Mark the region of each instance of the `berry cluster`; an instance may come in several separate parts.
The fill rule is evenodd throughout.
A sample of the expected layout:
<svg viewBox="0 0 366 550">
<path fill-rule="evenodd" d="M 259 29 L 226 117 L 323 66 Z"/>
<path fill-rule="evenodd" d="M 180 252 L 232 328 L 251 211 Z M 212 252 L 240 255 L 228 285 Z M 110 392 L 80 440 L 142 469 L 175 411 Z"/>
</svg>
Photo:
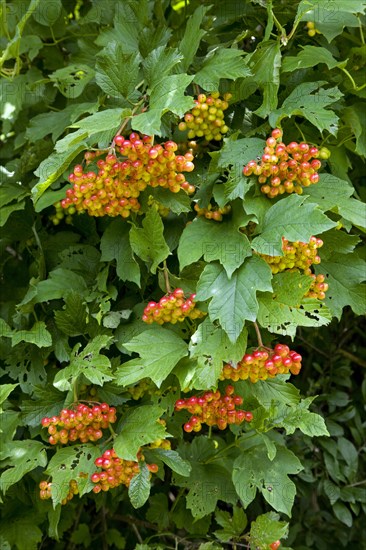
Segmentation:
<svg viewBox="0 0 366 550">
<path fill-rule="evenodd" d="M 95 464 L 98 468 L 102 468 L 102 472 L 96 472 L 91 475 L 91 481 L 96 484 L 93 488 L 93 493 L 98 493 L 102 491 L 107 491 L 111 488 L 117 487 L 123 484 L 127 487 L 129 486 L 132 478 L 138 474 L 140 470 L 138 462 L 135 461 L 125 460 L 118 457 L 114 449 L 109 449 L 104 452 L 103 455 L 95 460 Z M 148 469 L 155 474 L 158 470 L 158 466 L 155 464 L 147 464 Z M 139 453 L 138 458 L 143 461 L 143 455 Z"/>
<path fill-rule="evenodd" d="M 212 92 L 210 95 L 200 94 L 195 101 L 195 107 L 189 112 L 185 114 L 184 121 L 179 124 L 179 130 L 184 131 L 188 129 L 188 139 L 192 139 L 195 137 L 204 137 L 207 142 L 213 140 L 220 141 L 229 129 L 224 120 L 224 112 L 229 106 L 228 102 L 232 97 L 230 93 L 224 94 L 223 99 L 220 98 L 219 92 Z"/>
<path fill-rule="evenodd" d="M 223 218 L 223 215 L 228 214 L 231 210 L 231 206 L 229 205 L 220 208 L 216 206 L 209 204 L 207 208 L 200 208 L 197 202 L 194 207 L 195 211 L 196 211 L 198 216 L 203 216 L 207 219 L 212 219 L 212 220 L 221 222 Z"/>
<path fill-rule="evenodd" d="M 306 25 L 306 27 L 308 30 L 308 34 L 310 37 L 314 37 L 317 34 L 321 34 L 321 32 L 315 27 L 315 23 L 311 21 L 308 21 Z"/>
<path fill-rule="evenodd" d="M 45 500 L 50 499 L 52 495 L 52 483 L 45 481 L 41 481 L 39 485 L 40 491 L 40 499 Z M 61 502 L 62 506 L 68 503 L 75 495 L 80 493 L 79 492 L 77 481 L 73 479 L 69 483 L 69 490 L 67 495 Z"/>
<path fill-rule="evenodd" d="M 110 153 L 104 153 L 104 158 L 97 159 L 95 171 L 91 170 L 85 171 L 82 165 L 76 165 L 73 172 L 68 178 L 74 186 L 66 191 L 66 198 L 61 201 L 61 206 L 66 209 L 73 205 L 77 212 L 86 212 L 92 216 L 121 216 L 125 218 L 129 217 L 131 213 L 139 211 L 141 205 L 137 200 L 140 194 L 147 186 L 168 188 L 171 192 L 176 193 L 183 189 L 188 193 L 194 193 L 194 187 L 187 182 L 183 172 L 190 172 L 194 169 L 192 152 L 188 152 L 184 155 L 175 155 L 178 147 L 174 141 L 168 141 L 163 144 L 153 145 L 153 138 L 148 136 L 141 137 L 138 133 L 131 133 L 128 140 L 120 135 L 116 136 L 114 141 L 115 149 L 120 156 Z M 84 156 L 87 165 L 93 160 L 95 155 L 91 152 L 87 152 Z"/>
<path fill-rule="evenodd" d="M 319 300 L 323 300 L 325 298 L 325 294 L 329 287 L 328 283 L 325 282 L 325 276 L 322 274 L 317 275 L 313 274 L 311 276 L 313 280 L 310 287 L 309 291 L 307 292 L 305 296 L 311 298 L 315 298 Z"/>
<path fill-rule="evenodd" d="M 241 361 L 235 367 L 230 364 L 225 364 L 221 375 L 220 380 L 228 379 L 234 381 L 249 379 L 251 382 L 255 383 L 259 380 L 265 380 L 268 378 L 273 378 L 278 374 L 287 374 L 290 372 L 295 375 L 299 374 L 301 367 L 301 363 L 302 359 L 301 355 L 296 352 L 289 349 L 289 347 L 283 344 L 277 344 L 273 350 L 257 350 L 250 354 L 245 354 Z"/>
<path fill-rule="evenodd" d="M 270 198 L 286 193 L 292 193 L 303 194 L 303 188 L 315 184 L 319 181 L 319 176 L 318 171 L 321 166 L 321 162 L 318 157 L 324 158 L 319 153 L 318 149 L 304 142 L 299 143 L 293 142 L 286 145 L 281 141 L 282 137 L 282 130 L 277 128 L 272 131 L 271 135 L 266 141 L 266 146 L 259 165 L 254 159 L 248 163 L 243 169 L 243 175 L 248 176 L 254 175 L 258 177 L 258 181 L 261 185 L 261 191 Z"/>
<path fill-rule="evenodd" d="M 295 242 L 290 242 L 286 239 L 282 237 L 282 244 L 283 256 L 278 256 L 260 255 L 268 264 L 274 274 L 291 269 L 302 270 L 307 276 L 312 274 L 310 267 L 314 264 L 319 264 L 321 260 L 317 253 L 318 249 L 323 245 L 323 241 L 315 236 L 312 236 L 308 243 L 299 241 Z"/>
<path fill-rule="evenodd" d="M 130 394 L 133 400 L 138 400 L 147 393 L 151 395 L 154 393 L 154 389 L 156 389 L 156 386 L 152 384 L 152 383 L 149 378 L 145 378 L 133 386 L 129 387 L 127 390 Z"/>
<path fill-rule="evenodd" d="M 166 217 L 170 214 L 170 209 L 158 201 L 154 199 L 154 198 L 151 194 L 148 199 L 148 206 L 154 207 L 161 217 Z"/>
<path fill-rule="evenodd" d="M 150 324 L 155 322 L 161 325 L 168 322 L 175 324 L 178 322 L 182 322 L 186 317 L 193 319 L 201 318 L 206 314 L 196 308 L 194 301 L 196 295 L 192 293 L 186 301 L 185 298 L 183 289 L 177 288 L 170 294 L 161 298 L 158 303 L 152 301 L 145 307 L 142 319 L 145 323 Z"/>
<path fill-rule="evenodd" d="M 52 222 L 55 225 L 59 225 L 60 221 L 64 219 L 65 217 L 65 221 L 68 225 L 72 223 L 72 217 L 74 213 L 75 215 L 76 209 L 73 205 L 72 205 L 64 209 L 61 205 L 61 202 L 58 202 L 54 204 L 55 210 L 56 210 L 54 214 L 50 215 L 49 218 Z"/>
<path fill-rule="evenodd" d="M 47 417 L 43 418 L 41 422 L 42 426 L 48 428 L 49 438 L 49 443 L 53 445 L 58 443 L 65 444 L 79 440 L 83 443 L 90 441 L 96 441 L 102 438 L 103 434 L 102 429 L 108 428 L 108 426 L 116 421 L 116 409 L 110 406 L 106 403 L 91 407 L 81 404 L 77 406 L 76 410 L 63 409 L 59 416 Z"/>
<path fill-rule="evenodd" d="M 220 430 L 224 430 L 228 424 L 241 424 L 244 420 L 250 422 L 253 418 L 252 413 L 235 407 L 243 403 L 243 399 L 239 396 L 234 394 L 234 386 L 228 385 L 225 390 L 225 396 L 221 395 L 220 391 L 213 392 L 208 391 L 201 397 L 194 396 L 176 401 L 175 410 L 178 411 L 185 409 L 192 414 L 190 420 L 183 425 L 186 432 L 197 432 L 201 430 L 203 422 L 209 426 L 217 426 Z"/>
</svg>

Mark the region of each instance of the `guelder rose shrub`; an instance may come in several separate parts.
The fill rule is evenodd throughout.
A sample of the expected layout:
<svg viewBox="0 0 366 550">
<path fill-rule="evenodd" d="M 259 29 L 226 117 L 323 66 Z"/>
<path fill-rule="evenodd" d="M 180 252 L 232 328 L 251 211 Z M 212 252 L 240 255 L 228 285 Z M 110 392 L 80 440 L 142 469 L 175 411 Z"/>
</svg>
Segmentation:
<svg viewBox="0 0 366 550">
<path fill-rule="evenodd" d="M 2 99 L 1 236 L 2 259 L 0 432 L 1 548 L 7 550 L 57 549 L 175 549 L 327 550 L 334 547 L 362 548 L 366 543 L 361 514 L 366 512 L 364 450 L 364 418 L 366 349 L 364 344 L 366 195 L 365 188 L 365 3 L 359 0 L 244 1 L 94 0 L 18 0 L 2 3 L 1 95 Z"/>
</svg>

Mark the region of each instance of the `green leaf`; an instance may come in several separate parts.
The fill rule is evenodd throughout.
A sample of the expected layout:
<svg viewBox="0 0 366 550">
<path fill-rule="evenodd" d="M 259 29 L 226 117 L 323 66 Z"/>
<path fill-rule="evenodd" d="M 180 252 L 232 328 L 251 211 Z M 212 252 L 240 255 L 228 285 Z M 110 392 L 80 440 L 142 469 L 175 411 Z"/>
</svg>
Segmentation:
<svg viewBox="0 0 366 550">
<path fill-rule="evenodd" d="M 77 293 L 73 291 L 69 291 L 64 298 L 65 304 L 63 310 L 56 310 L 54 316 L 57 327 L 68 336 L 76 336 L 86 334 L 88 327 L 88 313 L 83 298 Z"/>
<path fill-rule="evenodd" d="M 47 6 L 47 9 L 42 9 L 42 5 L 37 7 L 37 8 L 33 14 L 33 18 L 39 23 L 47 27 L 51 27 L 55 24 L 61 13 L 62 6 L 61 0 L 53 0 L 52 3 Z"/>
<path fill-rule="evenodd" d="M 366 298 L 365 285 L 361 283 L 365 280 L 366 276 L 365 261 L 355 254 L 341 254 L 335 253 L 332 257 L 321 262 L 322 267 L 321 271 L 327 273 L 327 280 L 329 288 L 326 294 L 325 302 L 334 316 L 340 319 L 344 306 L 350 306 L 357 315 L 364 315 L 366 312 Z"/>
<path fill-rule="evenodd" d="M 153 89 L 163 77 L 167 76 L 176 65 L 182 61 L 183 55 L 179 53 L 177 49 L 167 48 L 164 46 L 160 46 L 150 52 L 148 56 L 143 61 L 143 70 L 146 81 L 151 90 Z"/>
<path fill-rule="evenodd" d="M 80 96 L 89 82 L 94 78 L 95 72 L 90 66 L 83 64 L 69 64 L 68 66 L 57 70 L 50 74 L 49 78 L 63 95 L 67 98 L 74 99 Z"/>
<path fill-rule="evenodd" d="M 257 291 L 272 290 L 271 281 L 272 275 L 268 265 L 260 258 L 255 256 L 246 260 L 244 264 L 233 273 L 230 280 L 223 267 L 216 263 L 207 265 L 202 273 L 197 286 L 197 300 L 202 301 L 211 298 L 208 310 L 212 321 L 218 319 L 223 329 L 227 334 L 231 342 L 235 342 L 241 333 L 246 319 L 255 321 L 259 307 L 256 295 Z"/>
<path fill-rule="evenodd" d="M 157 448 L 155 449 L 151 449 L 150 454 L 163 462 L 172 470 L 182 476 L 189 476 L 191 470 L 191 466 L 189 462 L 181 457 L 177 451 Z"/>
<path fill-rule="evenodd" d="M 32 189 L 32 199 L 35 205 L 46 189 L 59 178 L 78 154 L 85 149 L 85 145 L 82 143 L 77 143 L 61 153 L 56 152 L 52 153 L 49 157 L 43 160 L 35 172 L 35 175 L 39 177 L 39 181 Z"/>
<path fill-rule="evenodd" d="M 131 384 L 146 377 L 151 378 L 155 384 L 159 387 L 181 358 L 188 354 L 187 344 L 178 336 L 173 332 L 164 328 L 157 326 L 143 332 L 132 339 L 131 341 L 124 344 L 127 350 L 140 354 L 140 358 L 124 364 L 116 371 L 116 383 L 120 385 L 126 385 Z M 130 363 L 132 368 L 127 368 Z"/>
<path fill-rule="evenodd" d="M 162 188 L 151 188 L 151 194 L 153 198 L 168 208 L 174 213 L 178 215 L 182 213 L 191 212 L 191 199 L 183 190 L 178 193 L 172 193 L 170 190 Z"/>
<path fill-rule="evenodd" d="M 13 347 L 21 342 L 27 342 L 35 345 L 40 348 L 43 347 L 48 347 L 52 345 L 52 340 L 51 335 L 48 331 L 44 322 L 43 321 L 39 322 L 36 322 L 33 327 L 29 330 L 24 330 L 14 331 L 11 335 Z"/>
<path fill-rule="evenodd" d="M 163 114 L 169 111 L 181 117 L 194 106 L 193 97 L 184 95 L 186 87 L 193 81 L 193 76 L 182 74 L 166 76 L 158 81 L 151 92 L 148 111 L 138 114 L 132 118 L 131 125 L 134 130 L 150 135 L 156 134 L 161 136 L 161 118 Z"/>
<path fill-rule="evenodd" d="M 103 335 L 99 335 L 92 339 L 81 352 L 76 353 L 82 344 L 77 344 L 73 350 L 69 366 L 59 371 L 56 375 L 54 379 L 53 385 L 61 391 L 71 390 L 73 381 L 75 381 L 79 375 L 83 374 L 88 380 L 94 384 L 102 386 L 106 381 L 110 381 L 114 378 L 111 374 L 111 363 L 107 356 L 100 354 L 100 350 L 105 347 L 110 343 L 111 337 Z"/>
<path fill-rule="evenodd" d="M 185 267 L 197 261 L 203 256 L 206 262 L 211 262 L 218 260 L 225 269 L 228 277 L 230 278 L 235 270 L 242 265 L 246 257 L 251 256 L 251 249 L 249 241 L 247 237 L 239 232 L 237 225 L 231 221 L 219 223 L 214 222 L 197 217 L 193 222 L 186 226 L 182 233 L 178 248 L 178 255 L 181 271 Z"/>
<path fill-rule="evenodd" d="M 242 508 L 234 507 L 233 510 L 233 516 L 228 512 L 220 510 L 217 510 L 215 514 L 215 520 L 223 529 L 218 530 L 213 533 L 220 541 L 224 542 L 228 542 L 233 539 L 239 538 L 245 529 L 247 525 L 247 518 L 245 513 Z"/>
<path fill-rule="evenodd" d="M 280 41 L 267 40 L 260 43 L 254 52 L 248 55 L 246 59 L 246 63 L 253 75 L 253 76 L 243 80 L 242 90 L 240 95 L 240 99 L 245 99 L 249 97 L 259 88 L 263 91 L 263 104 L 254 112 L 262 118 L 266 118 L 277 106 L 278 101 L 277 97 L 280 81 L 280 68 L 281 64 Z"/>
<path fill-rule="evenodd" d="M 123 44 L 113 41 L 106 46 L 97 56 L 96 61 L 96 80 L 101 89 L 110 96 L 119 98 L 121 96 L 127 98 L 132 94 L 139 80 L 139 69 L 141 58 L 138 53 L 125 53 Z"/>
<path fill-rule="evenodd" d="M 223 362 L 237 362 L 241 360 L 246 350 L 247 342 L 247 331 L 245 326 L 234 345 L 222 328 L 216 326 L 207 318 L 199 326 L 195 333 L 192 335 L 189 346 L 190 354 L 190 358 L 197 358 L 197 367 L 193 376 L 191 386 L 197 389 L 206 389 L 210 387 L 215 387 L 223 367 Z"/>
<path fill-rule="evenodd" d="M 315 26 L 326 38 L 329 43 L 337 36 L 342 33 L 345 26 L 350 27 L 358 27 L 360 23 L 356 13 L 365 13 L 365 4 L 363 0 L 333 0 L 330 2 L 327 0 L 302 0 L 298 6 L 298 14 L 302 15 L 301 20 L 314 22 Z"/>
<path fill-rule="evenodd" d="M 355 152 L 361 156 L 366 157 L 366 131 L 364 121 L 364 105 L 360 102 L 344 108 L 342 115 L 343 120 L 350 126 L 356 138 L 356 143 Z"/>
<path fill-rule="evenodd" d="M 352 515 L 347 506 L 341 502 L 337 501 L 333 506 L 333 510 L 336 517 L 344 524 L 348 527 L 351 528 L 353 523 L 353 520 Z"/>
<path fill-rule="evenodd" d="M 295 56 L 288 56 L 283 59 L 282 68 L 282 72 L 293 72 L 293 71 L 305 68 L 313 67 L 318 64 L 325 63 L 330 70 L 338 66 L 344 65 L 344 62 L 338 62 L 333 56 L 330 51 L 323 47 L 307 45 L 301 48 L 303 49 Z"/>
<path fill-rule="evenodd" d="M 343 95 L 336 86 L 332 88 L 326 89 L 320 87 L 326 83 L 324 80 L 317 82 L 304 82 L 298 85 L 285 100 L 280 108 L 271 112 L 269 116 L 269 121 L 272 127 L 278 127 L 284 118 L 290 118 L 293 116 L 302 116 L 314 125 L 321 132 L 326 130 L 333 135 L 337 135 L 339 118 L 333 110 L 327 109 L 331 104 L 336 102 L 341 99 Z"/>
<path fill-rule="evenodd" d="M 196 434 L 194 441 L 184 447 L 180 447 L 179 451 L 182 456 L 190 461 L 192 468 L 189 478 L 180 476 L 176 473 L 174 476 L 175 485 L 189 489 L 186 499 L 186 505 L 195 519 L 202 518 L 212 512 L 216 509 L 218 500 L 222 500 L 227 503 L 237 504 L 237 496 L 232 482 L 230 476 L 230 472 L 224 465 L 217 462 L 208 462 L 208 459 L 215 455 L 214 442 L 209 442 L 206 437 L 198 437 Z"/>
<path fill-rule="evenodd" d="M 249 536 L 250 544 L 250 549 L 267 550 L 269 545 L 275 541 L 287 536 L 288 528 L 288 523 L 279 521 L 279 515 L 273 512 L 270 512 L 259 516 L 252 522 Z"/>
<path fill-rule="evenodd" d="M 290 474 L 298 474 L 303 468 L 298 458 L 289 450 L 281 446 L 277 446 L 277 453 L 272 462 L 268 459 L 266 448 L 257 446 L 249 449 L 235 460 L 233 470 L 233 482 L 236 490 L 245 508 L 254 500 L 257 490 L 262 493 L 263 498 L 277 511 L 284 513 L 291 517 L 291 511 L 296 493 L 296 489 L 295 485 L 288 476 Z"/>
<path fill-rule="evenodd" d="M 5 494 L 9 488 L 20 480 L 29 472 L 40 466 L 45 467 L 47 463 L 47 457 L 44 444 L 37 441 L 27 440 L 22 441 L 13 441 L 9 442 L 1 449 L 1 460 L 6 460 L 6 465 L 11 467 L 1 473 L 0 482 L 1 491 Z"/>
<path fill-rule="evenodd" d="M 206 58 L 201 69 L 195 74 L 194 82 L 206 90 L 215 90 L 219 88 L 220 79 L 222 78 L 235 80 L 237 78 L 249 77 L 252 74 L 247 66 L 241 50 L 220 48 L 212 51 Z"/>
<path fill-rule="evenodd" d="M 5 401 L 12 392 L 19 384 L 2 384 L 0 387 L 0 405 Z M 1 412 L 1 407 L 0 410 Z"/>
<path fill-rule="evenodd" d="M 340 203 L 338 206 L 338 213 L 344 218 L 350 221 L 354 225 L 365 230 L 366 230 L 366 204 L 353 198 L 348 198 Z"/>
<path fill-rule="evenodd" d="M 107 109 L 93 114 L 77 122 L 74 123 L 69 127 L 82 129 L 87 131 L 89 136 L 91 136 L 99 132 L 113 129 L 117 130 L 125 118 L 130 115 L 131 111 L 130 109 L 114 108 L 116 109 Z"/>
<path fill-rule="evenodd" d="M 310 196 L 310 200 L 316 203 L 324 210 L 329 210 L 339 205 L 343 205 L 352 194 L 353 194 L 354 190 L 349 183 L 332 175 L 333 174 L 324 173 L 320 174 L 320 178 L 318 183 L 304 190 L 304 195 Z"/>
<path fill-rule="evenodd" d="M 150 494 L 150 473 L 145 463 L 140 463 L 140 469 L 139 473 L 132 478 L 128 489 L 128 493 L 131 503 L 135 509 L 142 507 L 148 499 Z"/>
<path fill-rule="evenodd" d="M 292 405 L 290 404 L 297 405 L 300 401 L 300 392 L 296 387 L 289 383 L 279 379 L 275 378 L 264 381 L 259 381 L 251 386 L 250 390 L 252 394 L 264 408 L 269 408 L 273 402 L 287 404 Z"/>
<path fill-rule="evenodd" d="M 9 205 L 0 207 L 0 227 L 3 227 L 12 213 L 17 211 L 24 210 L 25 206 L 25 201 L 20 201 L 22 202 L 13 203 Z"/>
<path fill-rule="evenodd" d="M 297 326 L 306 326 L 314 327 L 326 325 L 331 321 L 332 317 L 330 309 L 320 301 L 316 299 L 305 298 L 298 301 L 290 295 L 288 295 L 286 287 L 281 284 L 285 279 L 275 277 L 273 281 L 274 295 L 267 293 L 258 296 L 259 306 L 258 317 L 258 321 L 261 326 L 274 333 L 295 337 Z"/>
<path fill-rule="evenodd" d="M 294 433 L 296 429 L 299 429 L 306 435 L 310 437 L 330 436 L 323 418 L 319 415 L 308 410 L 313 398 L 302 399 L 299 404 L 283 404 L 275 408 L 274 415 L 271 419 L 271 424 L 276 428 L 285 428 L 287 436 Z"/>
<path fill-rule="evenodd" d="M 280 200 L 269 209 L 264 217 L 261 234 L 253 239 L 252 246 L 258 253 L 270 255 L 283 255 L 282 250 L 282 236 L 291 241 L 297 241 L 308 242 L 311 236 L 319 234 L 338 225 L 320 211 L 316 204 L 307 202 L 306 198 L 298 195 L 291 195 L 284 200 Z"/>
<path fill-rule="evenodd" d="M 120 433 L 114 440 L 113 447 L 120 458 L 127 460 L 135 460 L 140 447 L 159 439 L 164 439 L 168 434 L 165 427 L 158 421 L 164 411 L 159 406 L 153 405 L 144 405 L 128 410 L 122 421 Z"/>
<path fill-rule="evenodd" d="M 26 513 L 22 512 L 21 518 L 13 517 L 13 521 L 9 522 L 9 519 L 4 519 L 0 524 L 0 529 L 2 534 L 0 539 L 1 545 L 4 538 L 9 544 L 9 550 L 15 548 L 18 550 L 37 550 L 43 538 L 44 534 L 37 525 L 38 522 L 33 514 Z M 7 546 L 2 544 L 1 549 L 7 550 Z"/>
<path fill-rule="evenodd" d="M 251 160 L 255 159 L 262 152 L 265 145 L 265 141 L 258 138 L 246 138 L 235 140 L 234 141 L 231 136 L 228 138 L 224 138 L 224 145 L 219 153 L 218 166 L 226 168 L 231 165 L 235 165 L 240 164 L 241 168 Z"/>
<path fill-rule="evenodd" d="M 202 37 L 206 34 L 205 30 L 199 29 L 202 23 L 205 15 L 209 8 L 210 7 L 199 6 L 187 21 L 184 35 L 179 45 L 179 49 L 183 56 L 182 65 L 184 70 L 187 70 L 191 64 L 198 49 Z"/>
<path fill-rule="evenodd" d="M 57 390 L 52 386 L 47 386 L 47 388 L 35 387 L 32 395 L 32 399 L 24 400 L 23 399 L 21 407 L 22 417 L 22 422 L 26 425 L 33 427 L 40 427 L 41 419 L 47 416 L 50 417 L 54 415 L 58 415 L 60 411 L 63 407 L 65 402 L 65 395 Z"/>
<path fill-rule="evenodd" d="M 129 227 L 123 219 L 117 219 L 112 221 L 104 232 L 102 236 L 100 245 L 102 254 L 101 261 L 111 261 L 115 259 L 117 264 L 117 276 L 123 281 L 129 281 L 133 282 L 138 286 L 140 286 L 140 271 L 139 266 L 133 256 L 129 238 Z"/>
<path fill-rule="evenodd" d="M 59 449 L 49 462 L 45 473 L 52 477 L 52 489 L 51 487 L 52 501 L 55 508 L 67 496 L 69 489 L 69 482 L 73 479 L 77 481 L 80 497 L 91 491 L 94 485 L 89 478 L 95 470 L 94 460 L 101 454 L 99 448 L 92 444 L 85 444 L 81 445 L 74 445 Z"/>
<path fill-rule="evenodd" d="M 146 215 L 142 222 L 142 228 L 132 225 L 130 232 L 130 242 L 133 252 L 143 260 L 148 262 L 151 273 L 156 273 L 157 268 L 160 263 L 167 258 L 170 252 L 163 235 L 164 227 L 160 216 L 156 210 L 151 208 Z"/>
</svg>

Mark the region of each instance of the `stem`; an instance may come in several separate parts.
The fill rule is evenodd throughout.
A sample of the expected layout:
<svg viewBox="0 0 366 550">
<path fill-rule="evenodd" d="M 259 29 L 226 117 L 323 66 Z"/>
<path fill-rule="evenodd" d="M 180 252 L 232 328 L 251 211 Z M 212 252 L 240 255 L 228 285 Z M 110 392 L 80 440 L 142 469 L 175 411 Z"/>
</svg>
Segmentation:
<svg viewBox="0 0 366 550">
<path fill-rule="evenodd" d="M 253 322 L 254 327 L 256 332 L 258 343 L 258 347 L 264 347 L 260 331 L 258 324 L 255 322 Z"/>
<path fill-rule="evenodd" d="M 117 433 L 116 433 L 113 428 L 109 423 L 109 430 L 113 439 L 115 439 L 117 437 Z"/>
<path fill-rule="evenodd" d="M 302 137 L 302 139 L 305 143 L 306 141 L 305 137 L 301 129 L 295 121 L 295 125 L 300 133 Z"/>
<path fill-rule="evenodd" d="M 172 513 L 175 509 L 180 499 L 184 493 L 185 489 L 184 488 L 180 488 L 176 498 L 175 499 L 173 503 L 172 507 L 170 511 Z"/>
<path fill-rule="evenodd" d="M 340 69 L 347 75 L 347 76 L 351 82 L 354 90 L 357 91 L 361 91 L 366 85 L 366 83 L 365 83 L 361 86 L 357 86 L 352 76 L 348 71 L 347 69 L 343 68 Z"/>
<path fill-rule="evenodd" d="M 169 272 L 167 266 L 166 260 L 164 260 L 163 265 L 164 266 L 163 268 L 165 284 L 167 293 L 171 294 L 171 289 L 169 279 Z"/>
<path fill-rule="evenodd" d="M 349 359 L 353 362 L 357 364 L 362 367 L 366 368 L 366 361 L 345 350 L 339 348 L 338 353 L 342 354 L 345 357 Z"/>
<path fill-rule="evenodd" d="M 200 93 L 200 88 L 197 84 L 193 83 L 193 85 L 194 93 L 198 96 Z"/>
<path fill-rule="evenodd" d="M 73 395 L 74 403 L 76 404 L 78 401 L 78 393 L 77 389 L 78 387 L 78 383 L 77 378 L 76 378 L 73 383 Z"/>
<path fill-rule="evenodd" d="M 126 117 L 118 130 L 115 137 L 121 134 L 127 125 L 129 121 L 134 115 L 145 101 L 144 98 L 138 102 L 132 110 L 130 115 Z M 115 146 L 115 138 L 113 138 L 113 140 L 109 148 L 108 149 L 109 151 L 113 151 Z M 139 83 L 137 87 L 141 85 L 141 83 Z"/>
<path fill-rule="evenodd" d="M 363 32 L 363 27 L 361 22 L 359 16 L 357 17 L 359 22 L 360 27 L 359 25 L 360 33 L 360 38 L 363 45 L 365 44 L 365 40 Z"/>
</svg>

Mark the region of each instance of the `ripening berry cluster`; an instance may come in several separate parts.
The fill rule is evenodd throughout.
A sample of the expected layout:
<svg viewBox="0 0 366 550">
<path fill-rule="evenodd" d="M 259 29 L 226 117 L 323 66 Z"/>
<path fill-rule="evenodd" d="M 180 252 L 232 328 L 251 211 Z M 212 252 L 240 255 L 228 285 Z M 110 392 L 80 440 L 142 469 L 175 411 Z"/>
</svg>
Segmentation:
<svg viewBox="0 0 366 550">
<path fill-rule="evenodd" d="M 309 291 L 306 293 L 305 297 L 311 298 L 315 298 L 319 300 L 324 300 L 326 291 L 328 290 L 329 286 L 325 281 L 325 276 L 322 274 L 317 275 L 311 274 L 313 280 L 310 287 Z"/>
<path fill-rule="evenodd" d="M 200 208 L 197 202 L 194 207 L 195 211 L 196 211 L 198 216 L 203 216 L 207 219 L 212 219 L 212 220 L 221 222 L 224 215 L 228 214 L 231 210 L 231 206 L 229 205 L 220 208 L 216 206 L 209 204 L 207 208 Z"/>
<path fill-rule="evenodd" d="M 54 205 L 56 212 L 53 214 L 49 216 L 49 218 L 52 222 L 55 225 L 59 225 L 60 221 L 64 219 L 67 224 L 71 224 L 72 222 L 72 217 L 76 212 L 76 208 L 72 205 L 65 209 L 61 206 L 61 202 L 60 201 L 54 204 Z"/>
<path fill-rule="evenodd" d="M 210 95 L 200 94 L 195 101 L 195 107 L 189 112 L 185 114 L 184 121 L 179 124 L 179 130 L 184 131 L 188 129 L 187 139 L 192 139 L 196 137 L 204 137 L 207 142 L 213 140 L 220 141 L 229 129 L 224 120 L 224 112 L 229 106 L 228 102 L 232 97 L 230 93 L 224 94 L 223 99 L 220 98 L 219 92 L 212 92 Z"/>
<path fill-rule="evenodd" d="M 94 462 L 97 467 L 103 470 L 100 472 L 96 472 L 91 475 L 91 481 L 96 484 L 93 488 L 93 493 L 98 493 L 102 491 L 107 491 L 112 488 L 122 485 L 129 487 L 132 478 L 138 474 L 140 470 L 138 462 L 123 459 L 118 457 L 114 449 L 109 449 L 104 452 L 102 456 L 97 458 Z M 159 470 L 157 464 L 147 464 L 148 469 L 153 473 L 155 473 Z M 139 454 L 138 458 L 143 460 L 143 455 Z"/>
<path fill-rule="evenodd" d="M 61 206 L 66 209 L 73 205 L 77 212 L 86 212 L 92 216 L 121 216 L 125 218 L 129 217 L 132 212 L 138 212 L 140 208 L 138 198 L 141 192 L 145 190 L 147 186 L 168 188 L 172 193 L 178 193 L 182 188 L 188 193 L 194 193 L 194 187 L 187 182 L 183 172 L 190 172 L 194 169 L 192 152 L 188 152 L 184 155 L 175 155 L 178 147 L 174 141 L 168 141 L 162 144 L 153 145 L 153 138 L 148 136 L 141 137 L 138 133 L 131 133 L 128 139 L 120 135 L 116 136 L 114 141 L 115 149 L 119 155 L 108 153 L 96 161 L 97 169 L 84 171 L 83 165 L 76 165 L 73 172 L 68 178 L 74 186 L 66 191 L 66 198 L 61 201 Z M 87 165 L 93 160 L 92 152 L 88 152 L 84 156 Z"/>
<path fill-rule="evenodd" d="M 130 394 L 133 400 L 138 400 L 147 393 L 151 395 L 154 393 L 154 387 L 156 390 L 156 386 L 151 384 L 153 383 L 148 378 L 144 378 L 146 379 L 143 379 L 133 386 L 129 387 L 127 390 Z"/>
<path fill-rule="evenodd" d="M 97 441 L 103 437 L 102 429 L 106 429 L 111 424 L 116 421 L 116 409 L 110 406 L 106 403 L 102 403 L 89 408 L 87 405 L 79 404 L 75 410 L 63 409 L 59 416 L 47 417 L 43 418 L 41 422 L 42 426 L 48 428 L 49 438 L 49 443 L 53 445 L 58 443 L 65 444 L 79 440 L 84 443 Z"/>
<path fill-rule="evenodd" d="M 297 269 L 303 271 L 307 276 L 312 274 L 310 267 L 314 264 L 319 264 L 321 260 L 317 253 L 318 249 L 323 246 L 323 241 L 315 236 L 312 236 L 308 243 L 299 241 L 295 242 L 290 242 L 286 239 L 282 237 L 282 248 L 284 255 L 282 256 L 277 256 L 261 255 L 261 256 L 271 268 L 272 273 L 276 274 L 290 269 Z"/>
<path fill-rule="evenodd" d="M 150 324 L 155 322 L 161 325 L 168 322 L 175 324 L 178 322 L 182 322 L 187 317 L 194 319 L 201 318 L 206 314 L 196 308 L 194 301 L 196 294 L 191 294 L 187 300 L 185 300 L 183 289 L 177 288 L 170 294 L 161 298 L 158 303 L 152 301 L 145 307 L 142 319 L 145 323 Z"/>
<path fill-rule="evenodd" d="M 160 216 L 165 218 L 169 215 L 170 211 L 170 209 L 158 201 L 154 199 L 154 198 L 151 194 L 148 199 L 148 206 L 150 206 L 156 209 Z"/>
<path fill-rule="evenodd" d="M 261 191 L 270 198 L 286 193 L 292 193 L 303 194 L 303 188 L 315 184 L 319 181 L 319 176 L 318 171 L 321 166 L 321 162 L 318 157 L 321 156 L 318 149 L 304 142 L 298 143 L 293 141 L 287 145 L 281 141 L 282 137 L 282 130 L 277 128 L 272 131 L 271 135 L 266 141 L 266 146 L 259 165 L 254 159 L 243 168 L 243 175 L 248 176 L 253 175 L 258 176 L 258 181 L 261 185 Z"/>
<path fill-rule="evenodd" d="M 52 495 L 52 483 L 45 481 L 41 481 L 39 485 L 40 491 L 40 499 L 45 500 L 50 499 Z M 68 503 L 75 495 L 80 493 L 79 492 L 77 481 L 73 479 L 69 483 L 69 490 L 67 495 L 61 502 L 62 506 Z"/>
<path fill-rule="evenodd" d="M 295 375 L 299 374 L 301 367 L 301 363 L 302 359 L 301 355 L 296 352 L 289 349 L 289 347 L 283 344 L 277 344 L 273 350 L 257 350 L 250 354 L 245 354 L 241 361 L 235 367 L 230 364 L 225 364 L 221 375 L 220 380 L 228 379 L 234 381 L 249 379 L 251 382 L 255 383 L 259 380 L 265 380 L 268 378 L 273 378 L 279 374 L 287 374 L 290 372 Z"/>
<path fill-rule="evenodd" d="M 244 420 L 250 422 L 253 418 L 253 413 L 235 408 L 243 403 L 243 399 L 239 396 L 234 394 L 234 386 L 228 385 L 225 390 L 225 395 L 221 395 L 220 391 L 213 392 L 209 391 L 204 393 L 202 397 L 194 396 L 176 401 L 175 410 L 178 411 L 186 409 L 192 415 L 188 422 L 184 424 L 183 428 L 187 432 L 200 432 L 203 422 L 209 426 L 216 426 L 221 430 L 225 430 L 228 424 L 241 424 Z"/>
</svg>

